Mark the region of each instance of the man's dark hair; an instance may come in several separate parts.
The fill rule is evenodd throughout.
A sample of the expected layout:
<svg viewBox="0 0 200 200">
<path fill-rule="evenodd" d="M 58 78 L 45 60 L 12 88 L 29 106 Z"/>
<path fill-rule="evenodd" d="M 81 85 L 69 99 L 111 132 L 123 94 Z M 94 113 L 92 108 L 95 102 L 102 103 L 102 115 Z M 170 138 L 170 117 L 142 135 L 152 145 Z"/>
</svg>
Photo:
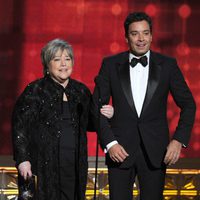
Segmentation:
<svg viewBox="0 0 200 200">
<path fill-rule="evenodd" d="M 151 19 L 146 13 L 142 12 L 134 12 L 129 14 L 124 22 L 125 36 L 127 36 L 128 35 L 129 25 L 134 22 L 137 22 L 145 20 L 149 25 L 151 34 L 152 32 L 152 21 Z"/>
</svg>

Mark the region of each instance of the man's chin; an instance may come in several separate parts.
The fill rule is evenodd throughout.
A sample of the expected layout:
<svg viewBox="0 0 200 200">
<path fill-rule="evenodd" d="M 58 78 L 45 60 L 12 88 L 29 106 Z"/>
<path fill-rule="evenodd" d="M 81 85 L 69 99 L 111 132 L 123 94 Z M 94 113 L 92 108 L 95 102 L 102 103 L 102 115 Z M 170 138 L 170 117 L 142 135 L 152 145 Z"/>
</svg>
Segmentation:
<svg viewBox="0 0 200 200">
<path fill-rule="evenodd" d="M 138 57 L 140 57 L 147 53 L 149 51 L 147 50 L 143 50 L 139 51 L 131 51 L 131 53 Z"/>
</svg>

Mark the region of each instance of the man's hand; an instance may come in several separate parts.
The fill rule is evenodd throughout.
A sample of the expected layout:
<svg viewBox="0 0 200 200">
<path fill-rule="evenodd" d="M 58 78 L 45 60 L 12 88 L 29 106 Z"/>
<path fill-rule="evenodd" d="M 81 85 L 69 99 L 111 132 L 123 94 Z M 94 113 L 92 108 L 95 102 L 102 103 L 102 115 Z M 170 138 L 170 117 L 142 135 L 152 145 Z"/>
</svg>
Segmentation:
<svg viewBox="0 0 200 200">
<path fill-rule="evenodd" d="M 178 161 L 181 151 L 182 147 L 182 144 L 176 140 L 172 140 L 169 144 L 167 148 L 167 152 L 164 159 L 165 164 L 169 165 L 174 164 Z"/>
<path fill-rule="evenodd" d="M 110 105 L 103 105 L 101 109 L 100 110 L 101 114 L 110 119 L 111 118 L 112 118 L 114 114 L 114 110 L 112 106 Z"/>
<path fill-rule="evenodd" d="M 28 177 L 32 177 L 31 165 L 29 161 L 25 161 L 21 163 L 20 163 L 18 167 L 19 172 L 22 177 L 26 180 Z"/>
<path fill-rule="evenodd" d="M 123 162 L 126 158 L 126 157 L 130 155 L 125 151 L 125 150 L 120 144 L 116 144 L 112 146 L 108 151 L 110 158 L 115 162 Z"/>
</svg>

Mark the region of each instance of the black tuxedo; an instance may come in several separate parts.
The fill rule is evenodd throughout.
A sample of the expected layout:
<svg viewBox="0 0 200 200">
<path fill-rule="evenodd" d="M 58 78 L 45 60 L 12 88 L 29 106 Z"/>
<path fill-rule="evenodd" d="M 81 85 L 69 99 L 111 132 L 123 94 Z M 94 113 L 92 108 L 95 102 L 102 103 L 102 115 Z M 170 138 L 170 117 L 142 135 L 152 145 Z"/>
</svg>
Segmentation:
<svg viewBox="0 0 200 200">
<path fill-rule="evenodd" d="M 135 153 L 142 144 L 149 160 L 152 166 L 158 168 L 162 166 L 164 157 L 166 152 L 166 148 L 169 143 L 169 132 L 167 120 L 167 100 L 169 92 L 171 93 L 174 100 L 178 107 L 181 109 L 179 122 L 174 134 L 173 133 L 173 138 L 187 146 L 189 141 L 190 135 L 194 120 L 195 114 L 195 102 L 178 66 L 175 59 L 150 51 L 149 75 L 146 95 L 140 117 L 138 117 L 132 95 L 129 68 L 129 52 L 127 51 L 104 59 L 98 76 L 97 84 L 100 90 L 102 103 L 107 105 L 111 96 L 114 109 L 114 117 L 109 121 L 103 116 L 100 117 L 100 131 L 99 136 L 102 147 L 105 148 L 107 144 L 116 139 L 125 149 L 128 152 L 129 156 L 123 163 L 119 164 L 114 163 L 109 157 L 109 155 L 106 156 L 106 161 L 108 167 L 117 165 L 121 168 L 127 168 L 131 166 L 134 160 Z M 96 85 L 93 96 L 94 102 L 97 105 L 98 93 Z"/>
</svg>

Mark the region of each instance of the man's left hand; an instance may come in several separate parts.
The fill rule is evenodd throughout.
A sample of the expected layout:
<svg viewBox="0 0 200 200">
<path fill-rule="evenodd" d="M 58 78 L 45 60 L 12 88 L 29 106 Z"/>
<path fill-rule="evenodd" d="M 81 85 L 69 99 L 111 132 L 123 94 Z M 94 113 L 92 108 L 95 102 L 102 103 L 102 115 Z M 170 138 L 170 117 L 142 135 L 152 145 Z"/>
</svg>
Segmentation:
<svg viewBox="0 0 200 200">
<path fill-rule="evenodd" d="M 182 143 L 181 143 L 176 140 L 172 140 L 169 144 L 167 148 L 167 152 L 164 159 L 165 164 L 169 165 L 174 164 L 178 161 L 181 151 L 182 147 Z"/>
</svg>

